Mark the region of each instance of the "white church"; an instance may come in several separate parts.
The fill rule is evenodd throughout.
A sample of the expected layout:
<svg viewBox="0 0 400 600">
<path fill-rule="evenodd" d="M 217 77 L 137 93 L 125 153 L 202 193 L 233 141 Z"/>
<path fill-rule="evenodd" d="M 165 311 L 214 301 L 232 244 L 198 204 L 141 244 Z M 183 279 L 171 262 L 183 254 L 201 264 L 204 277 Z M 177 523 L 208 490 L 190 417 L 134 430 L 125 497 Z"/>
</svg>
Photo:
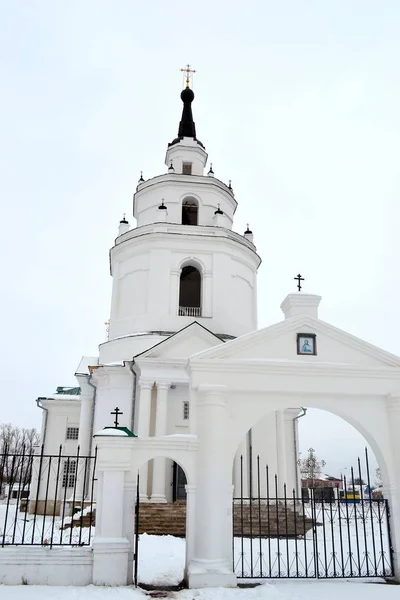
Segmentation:
<svg viewBox="0 0 400 600">
<path fill-rule="evenodd" d="M 233 564 L 233 499 L 240 488 L 244 496 L 251 496 L 250 448 L 276 479 L 280 495 L 285 485 L 299 494 L 297 429 L 303 406 L 319 408 L 341 416 L 364 436 L 378 460 L 390 509 L 391 539 L 395 575 L 400 578 L 400 359 L 319 319 L 320 296 L 301 293 L 299 274 L 299 292 L 289 294 L 282 302 L 283 321 L 257 331 L 257 271 L 261 262 L 249 228 L 242 235 L 232 230 L 237 203 L 231 186 L 215 178 L 204 145 L 198 140 L 192 114 L 193 91 L 189 88 L 189 74 L 181 97 L 183 109 L 177 137 L 166 147 L 166 172 L 146 181 L 140 177 L 133 202 L 134 229 L 123 219 L 109 256 L 113 281 L 108 339 L 100 344 L 98 357 L 83 357 L 75 373 L 77 388 L 58 388 L 56 395 L 36 399 L 43 416 L 41 437 L 45 455 L 56 455 L 61 445 L 63 455 L 75 455 L 78 444 L 81 456 L 92 455 L 97 447 L 96 531 L 93 546 L 93 572 L 87 581 L 103 585 L 123 585 L 131 581 L 133 558 L 133 519 L 137 475 L 139 471 L 141 503 L 167 503 L 186 498 L 186 545 L 185 576 L 190 587 L 237 585 Z M 124 438 L 110 433 L 115 413 Z M 73 485 L 74 477 L 64 473 L 64 480 Z M 241 480 L 242 456 L 245 476 Z"/>
<path fill-rule="evenodd" d="M 98 357 L 83 357 L 75 373 L 78 388 L 59 388 L 53 396 L 38 398 L 37 404 L 44 411 L 41 437 L 45 454 L 57 454 L 61 444 L 65 455 L 75 453 L 78 444 L 82 455 L 90 455 L 94 449 L 93 433 L 114 422 L 110 413 L 117 407 L 121 411 L 118 425 L 127 427 L 140 437 L 195 433 L 189 375 L 186 366 L 189 357 L 205 350 L 214 348 L 257 329 L 257 271 L 261 261 L 249 228 L 242 235 L 232 230 L 237 203 L 231 184 L 223 182 L 215 177 L 204 145 L 197 137 L 192 111 L 194 96 L 187 78 L 187 86 L 181 93 L 183 108 L 177 137 L 167 146 L 164 173 L 147 180 L 140 178 L 133 201 L 134 228 L 123 218 L 109 257 L 113 281 L 108 339 L 100 344 Z M 249 430 L 237 451 L 248 465 L 250 447 L 260 456 L 260 460 L 292 490 L 299 492 L 297 420 L 302 413 L 301 406 L 294 406 L 281 411 L 274 411 Z M 163 503 L 185 498 L 186 478 L 181 467 L 169 459 L 157 458 L 141 469 L 141 501 Z M 239 459 L 231 475 L 237 492 L 239 482 Z M 281 305 L 286 315 L 290 314 L 291 302 Z M 248 493 L 248 477 L 244 477 L 244 494 Z"/>
</svg>

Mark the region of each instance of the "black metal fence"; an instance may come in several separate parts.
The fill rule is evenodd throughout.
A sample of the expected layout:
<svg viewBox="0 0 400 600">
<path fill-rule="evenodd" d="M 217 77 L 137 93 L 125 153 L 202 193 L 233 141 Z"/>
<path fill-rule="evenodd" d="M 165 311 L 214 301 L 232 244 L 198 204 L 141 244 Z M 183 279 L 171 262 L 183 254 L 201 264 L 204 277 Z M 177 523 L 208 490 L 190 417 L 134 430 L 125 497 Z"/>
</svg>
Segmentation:
<svg viewBox="0 0 400 600">
<path fill-rule="evenodd" d="M 63 545 L 80 546 L 91 544 L 95 514 L 94 495 L 96 456 L 81 456 L 79 446 L 75 455 L 63 455 L 61 446 L 57 455 L 44 454 L 43 446 L 39 451 L 22 448 L 19 453 L 11 453 L 6 447 L 0 454 L 0 546 L 20 545 L 59 546 Z"/>
<path fill-rule="evenodd" d="M 343 482 L 329 493 L 321 493 L 325 488 L 313 488 L 299 498 L 294 489 L 290 494 L 285 486 L 280 490 L 277 477 L 270 474 L 267 466 L 262 468 L 258 456 L 253 469 L 252 460 L 244 467 L 241 456 L 240 496 L 233 499 L 233 567 L 238 578 L 262 579 L 269 578 L 359 578 L 389 577 L 393 575 L 393 565 L 389 521 L 389 507 L 386 499 L 372 497 L 368 464 L 368 456 L 366 452 L 366 483 L 363 483 L 360 460 L 358 460 L 358 475 L 355 479 L 352 468 L 350 482 L 343 477 Z"/>
</svg>

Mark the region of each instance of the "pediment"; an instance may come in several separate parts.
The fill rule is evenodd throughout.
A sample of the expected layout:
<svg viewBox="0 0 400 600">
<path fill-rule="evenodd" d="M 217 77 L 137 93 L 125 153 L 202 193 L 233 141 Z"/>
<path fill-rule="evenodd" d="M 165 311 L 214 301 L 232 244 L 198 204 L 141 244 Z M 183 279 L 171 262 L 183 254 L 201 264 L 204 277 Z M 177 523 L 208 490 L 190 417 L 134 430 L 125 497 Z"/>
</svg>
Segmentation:
<svg viewBox="0 0 400 600">
<path fill-rule="evenodd" d="M 136 357 L 155 359 L 187 359 L 191 356 L 224 344 L 224 342 L 210 331 L 195 321 L 167 339 L 157 344 Z"/>
<path fill-rule="evenodd" d="M 313 317 L 303 315 L 287 319 L 279 323 L 245 335 L 225 343 L 223 346 L 205 351 L 191 358 L 191 363 L 208 360 L 241 360 L 248 361 L 255 360 L 278 361 L 307 361 L 347 365 L 379 367 L 400 367 L 400 358 L 331 325 Z M 297 340 L 298 334 L 315 335 L 316 345 L 316 355 L 299 355 L 297 349 Z"/>
</svg>

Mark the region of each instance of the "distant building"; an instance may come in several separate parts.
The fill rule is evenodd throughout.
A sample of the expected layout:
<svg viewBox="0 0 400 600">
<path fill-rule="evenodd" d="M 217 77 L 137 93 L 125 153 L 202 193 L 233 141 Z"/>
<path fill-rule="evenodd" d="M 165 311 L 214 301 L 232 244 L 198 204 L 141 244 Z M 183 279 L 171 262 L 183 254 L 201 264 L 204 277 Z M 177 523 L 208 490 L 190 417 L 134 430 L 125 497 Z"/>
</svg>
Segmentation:
<svg viewBox="0 0 400 600">
<path fill-rule="evenodd" d="M 321 475 L 317 478 L 309 478 L 301 480 L 301 487 L 310 489 L 311 488 L 321 488 L 321 487 L 325 488 L 329 487 L 330 488 L 343 489 L 343 480 L 339 478 L 336 478 L 332 476 L 325 475 Z"/>
</svg>

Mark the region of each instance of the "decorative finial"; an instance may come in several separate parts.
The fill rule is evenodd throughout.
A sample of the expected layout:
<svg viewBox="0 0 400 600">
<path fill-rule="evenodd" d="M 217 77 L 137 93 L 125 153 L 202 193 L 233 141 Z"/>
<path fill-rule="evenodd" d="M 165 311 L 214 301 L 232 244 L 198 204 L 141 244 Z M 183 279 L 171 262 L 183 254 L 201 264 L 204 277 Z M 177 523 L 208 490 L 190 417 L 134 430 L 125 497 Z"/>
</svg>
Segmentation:
<svg viewBox="0 0 400 600">
<path fill-rule="evenodd" d="M 175 170 L 173 165 L 173 161 L 171 159 L 170 165 L 168 171 L 170 172 L 174 172 Z"/>
<path fill-rule="evenodd" d="M 140 171 L 140 177 L 139 182 L 144 182 L 143 173 L 143 171 Z"/>
<path fill-rule="evenodd" d="M 181 68 L 180 71 L 186 73 L 186 88 L 189 88 L 190 86 L 190 74 L 196 72 L 193 68 L 192 70 L 189 64 L 187 64 L 185 68 Z"/>
<path fill-rule="evenodd" d="M 297 281 L 297 287 L 299 292 L 300 292 L 302 288 L 301 283 L 301 281 L 304 281 L 304 278 L 299 274 L 293 279 Z"/>
<path fill-rule="evenodd" d="M 164 203 L 164 199 L 162 199 L 161 203 L 162 204 L 158 206 L 158 209 L 161 210 L 167 210 L 167 208 Z"/>
<path fill-rule="evenodd" d="M 232 183 L 230 179 L 228 183 L 228 189 L 232 191 L 233 191 L 232 185 L 231 185 Z"/>
<path fill-rule="evenodd" d="M 214 175 L 213 166 L 211 162 L 210 164 L 210 168 L 208 174 L 209 176 L 213 176 Z"/>
<path fill-rule="evenodd" d="M 106 338 L 108 342 L 109 339 L 109 334 L 110 320 L 108 319 L 104 324 L 106 327 Z"/>
<path fill-rule="evenodd" d="M 118 409 L 120 408 L 117 407 L 114 409 L 115 410 L 110 412 L 111 415 L 115 415 L 115 418 L 114 425 L 116 429 L 119 425 L 118 418 L 119 415 L 123 415 L 123 412 Z"/>
<path fill-rule="evenodd" d="M 120 222 L 120 223 L 127 224 L 128 224 L 128 221 L 126 219 L 126 213 L 123 213 L 123 217 L 121 221 Z"/>
<path fill-rule="evenodd" d="M 245 232 L 244 231 L 245 236 L 246 234 L 250 234 L 254 233 L 249 229 L 249 223 L 247 223 L 247 228 Z"/>
<path fill-rule="evenodd" d="M 217 210 L 213 213 L 216 214 L 221 214 L 222 216 L 223 212 L 220 208 L 220 203 L 217 204 Z"/>
</svg>

